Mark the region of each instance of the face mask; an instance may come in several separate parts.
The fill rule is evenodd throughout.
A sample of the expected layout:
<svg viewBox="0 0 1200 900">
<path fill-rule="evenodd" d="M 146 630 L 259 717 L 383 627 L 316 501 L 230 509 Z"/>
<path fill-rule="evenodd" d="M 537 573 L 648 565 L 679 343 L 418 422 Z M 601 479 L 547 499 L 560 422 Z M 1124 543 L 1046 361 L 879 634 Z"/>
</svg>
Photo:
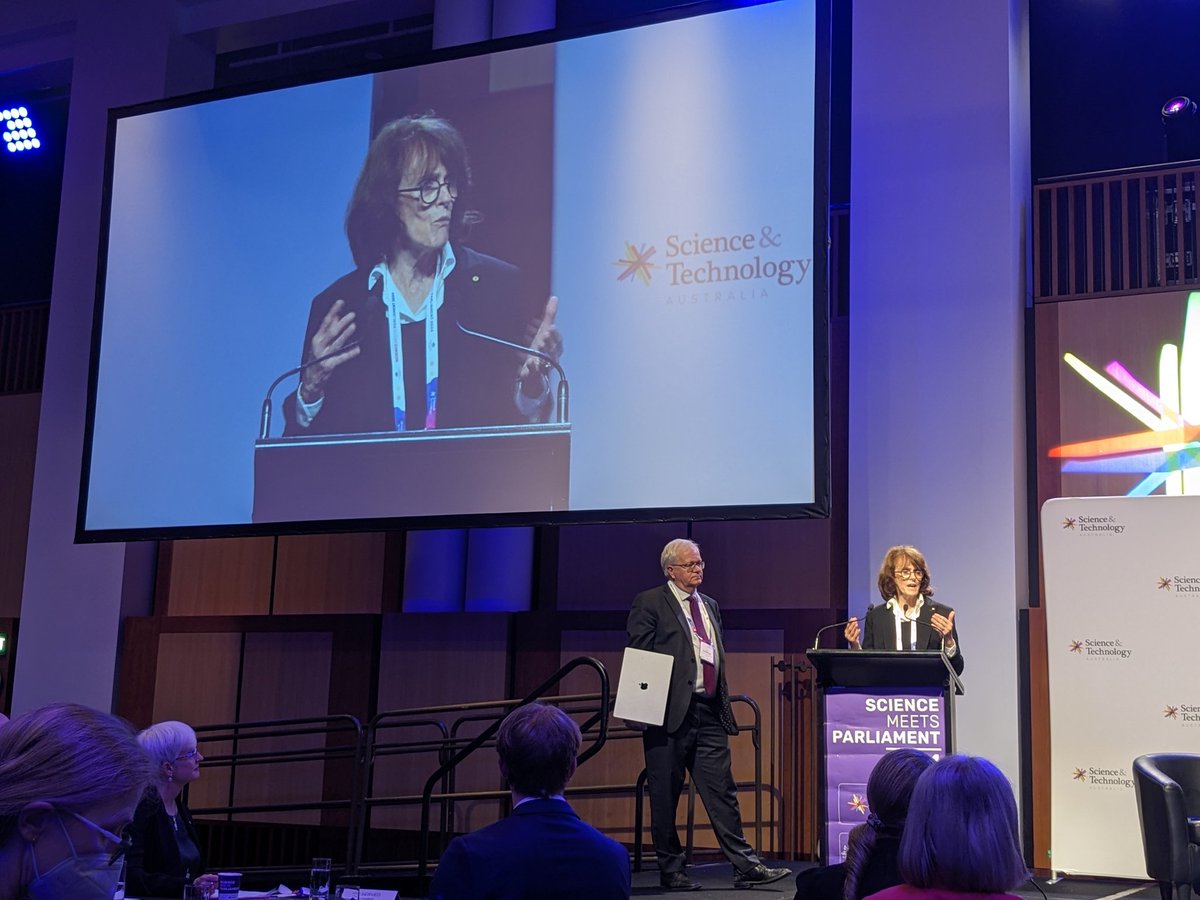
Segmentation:
<svg viewBox="0 0 1200 900">
<path fill-rule="evenodd" d="M 29 845 L 35 878 L 26 888 L 26 897 L 30 900 L 112 900 L 122 871 L 123 859 L 112 860 L 111 855 L 105 852 L 78 854 L 70 837 L 61 821 L 56 817 L 73 854 L 43 874 L 39 874 L 33 847 Z"/>
</svg>

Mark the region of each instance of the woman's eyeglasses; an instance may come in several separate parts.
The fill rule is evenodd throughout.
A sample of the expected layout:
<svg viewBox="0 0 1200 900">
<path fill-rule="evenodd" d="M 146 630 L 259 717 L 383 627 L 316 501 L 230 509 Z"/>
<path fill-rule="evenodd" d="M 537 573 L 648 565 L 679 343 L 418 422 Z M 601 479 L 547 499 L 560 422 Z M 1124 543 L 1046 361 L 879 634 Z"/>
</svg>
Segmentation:
<svg viewBox="0 0 1200 900">
<path fill-rule="evenodd" d="M 427 179 L 417 186 L 397 189 L 399 193 L 417 193 L 423 205 L 431 206 L 439 201 L 443 187 L 450 201 L 458 200 L 459 188 L 455 180 L 448 178 L 442 182 L 432 179 Z"/>
</svg>

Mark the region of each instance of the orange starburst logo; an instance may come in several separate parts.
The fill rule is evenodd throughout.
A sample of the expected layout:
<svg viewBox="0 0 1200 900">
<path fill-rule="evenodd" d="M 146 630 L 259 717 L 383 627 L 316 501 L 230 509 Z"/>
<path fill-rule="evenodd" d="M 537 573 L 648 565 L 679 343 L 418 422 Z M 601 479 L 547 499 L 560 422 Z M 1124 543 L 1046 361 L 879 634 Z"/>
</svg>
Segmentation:
<svg viewBox="0 0 1200 900">
<path fill-rule="evenodd" d="M 650 258 L 655 254 L 656 248 L 652 245 L 643 245 L 639 247 L 630 242 L 625 243 L 625 256 L 612 263 L 623 268 L 618 276 L 617 281 L 625 281 L 635 276 L 645 284 L 649 285 L 651 278 L 651 269 L 656 268 L 657 264 L 650 262 Z"/>
<path fill-rule="evenodd" d="M 1171 719 L 1177 719 L 1178 713 L 1178 708 L 1169 705 L 1165 707 L 1163 714 L 1164 718 Z"/>
<path fill-rule="evenodd" d="M 1062 528 L 1070 530 L 1074 530 L 1076 525 L 1076 519 L 1071 517 L 1065 517 L 1062 523 Z"/>
<path fill-rule="evenodd" d="M 865 815 L 868 810 L 868 805 L 865 796 L 861 796 L 857 794 L 853 794 L 851 799 L 848 805 L 854 812 Z"/>
<path fill-rule="evenodd" d="M 1079 641 L 1071 641 L 1070 646 L 1070 652 L 1075 653 L 1082 653 L 1083 649 L 1083 642 Z"/>
<path fill-rule="evenodd" d="M 1086 781 L 1088 776 L 1087 770 L 1085 769 L 1076 768 L 1073 772 L 1073 780 Z"/>
<path fill-rule="evenodd" d="M 1169 577 L 1165 577 L 1158 580 L 1157 589 L 1170 591 L 1173 587 L 1173 578 Z"/>
</svg>

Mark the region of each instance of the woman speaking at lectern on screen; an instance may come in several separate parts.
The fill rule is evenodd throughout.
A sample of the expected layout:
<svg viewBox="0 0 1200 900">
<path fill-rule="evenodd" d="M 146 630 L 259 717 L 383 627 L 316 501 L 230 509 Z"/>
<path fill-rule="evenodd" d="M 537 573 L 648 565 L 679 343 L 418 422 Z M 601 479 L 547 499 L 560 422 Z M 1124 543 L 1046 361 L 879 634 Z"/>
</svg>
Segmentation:
<svg viewBox="0 0 1200 900">
<path fill-rule="evenodd" d="M 931 601 L 934 591 L 925 557 L 915 546 L 899 545 L 888 550 L 881 565 L 877 581 L 883 604 L 869 607 L 861 627 L 857 617 L 850 619 L 844 630 L 844 637 L 853 649 L 884 650 L 942 650 L 950 661 L 956 673 L 962 674 L 964 663 L 954 619 L 954 609 Z"/>
<path fill-rule="evenodd" d="M 557 297 L 544 302 L 526 296 L 518 268 L 461 244 L 464 228 L 480 217 L 468 208 L 472 174 L 464 141 L 451 123 L 432 115 L 402 117 L 386 124 L 372 142 L 347 210 L 346 231 L 356 268 L 313 299 L 303 344 L 299 387 L 285 402 L 285 435 L 361 433 L 546 422 L 552 404 L 546 361 L 464 332 L 463 328 L 538 350 L 558 361 L 563 342 L 555 323 Z"/>
</svg>

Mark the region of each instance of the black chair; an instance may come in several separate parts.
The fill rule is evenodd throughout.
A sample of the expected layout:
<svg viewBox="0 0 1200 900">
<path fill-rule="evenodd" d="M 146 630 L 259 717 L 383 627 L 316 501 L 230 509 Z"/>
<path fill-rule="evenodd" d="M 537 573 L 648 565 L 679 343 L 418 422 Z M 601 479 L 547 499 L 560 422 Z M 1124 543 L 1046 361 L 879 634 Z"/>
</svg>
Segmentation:
<svg viewBox="0 0 1200 900">
<path fill-rule="evenodd" d="M 1200 893 L 1200 754 L 1159 753 L 1140 756 L 1134 760 L 1133 766 L 1147 872 L 1159 885 L 1162 900 L 1190 900 L 1193 889 Z"/>
</svg>

